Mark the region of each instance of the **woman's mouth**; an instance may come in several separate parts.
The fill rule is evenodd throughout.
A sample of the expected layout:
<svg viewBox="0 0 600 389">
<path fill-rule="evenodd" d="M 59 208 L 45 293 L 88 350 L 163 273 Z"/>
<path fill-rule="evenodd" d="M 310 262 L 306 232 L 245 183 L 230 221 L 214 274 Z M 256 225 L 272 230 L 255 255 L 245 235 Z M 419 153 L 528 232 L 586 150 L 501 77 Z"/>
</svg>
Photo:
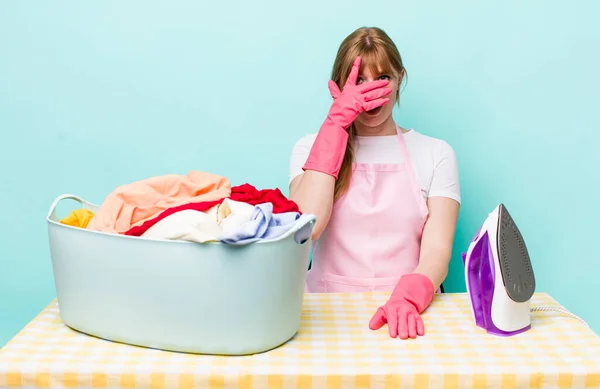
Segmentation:
<svg viewBox="0 0 600 389">
<path fill-rule="evenodd" d="M 368 111 L 366 111 L 366 114 L 370 116 L 374 116 L 378 114 L 381 111 L 382 107 L 379 107 Z"/>
</svg>

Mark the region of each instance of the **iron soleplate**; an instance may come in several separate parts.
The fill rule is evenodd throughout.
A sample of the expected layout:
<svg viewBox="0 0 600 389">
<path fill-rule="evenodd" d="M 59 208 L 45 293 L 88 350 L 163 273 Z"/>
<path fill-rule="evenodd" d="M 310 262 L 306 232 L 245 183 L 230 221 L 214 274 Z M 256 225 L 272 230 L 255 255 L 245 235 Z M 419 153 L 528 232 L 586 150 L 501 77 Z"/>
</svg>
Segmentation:
<svg viewBox="0 0 600 389">
<path fill-rule="evenodd" d="M 499 257 L 501 273 L 506 292 L 511 299 L 516 302 L 525 302 L 531 299 L 535 290 L 535 279 L 528 251 L 522 235 L 510 214 L 504 205 L 500 203 L 499 210 L 497 236 L 497 250 Z"/>
</svg>

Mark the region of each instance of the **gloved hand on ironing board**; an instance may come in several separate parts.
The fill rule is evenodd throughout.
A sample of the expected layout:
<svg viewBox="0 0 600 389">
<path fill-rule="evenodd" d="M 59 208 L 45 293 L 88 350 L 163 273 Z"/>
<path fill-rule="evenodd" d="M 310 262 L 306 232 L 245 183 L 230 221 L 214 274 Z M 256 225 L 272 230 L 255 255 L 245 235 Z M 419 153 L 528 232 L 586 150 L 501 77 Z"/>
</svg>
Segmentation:
<svg viewBox="0 0 600 389">
<path fill-rule="evenodd" d="M 345 154 L 348 137 L 348 129 L 360 113 L 380 107 L 387 103 L 391 99 L 383 97 L 391 93 L 392 89 L 383 87 L 388 84 L 390 80 L 380 80 L 357 85 L 357 81 L 362 57 L 356 57 L 347 80 L 341 92 L 334 81 L 329 80 L 329 88 L 334 101 L 325 120 L 318 133 L 308 158 L 302 170 L 315 170 L 332 176 L 337 179 Z"/>
<path fill-rule="evenodd" d="M 370 321 L 369 326 L 371 330 L 378 330 L 387 322 L 390 336 L 394 338 L 399 337 L 402 339 L 413 338 L 424 335 L 424 326 L 423 321 L 420 315 L 431 303 L 435 293 L 434 286 L 431 280 L 425 275 L 413 273 L 402 276 L 385 305 L 379 308 Z"/>
</svg>

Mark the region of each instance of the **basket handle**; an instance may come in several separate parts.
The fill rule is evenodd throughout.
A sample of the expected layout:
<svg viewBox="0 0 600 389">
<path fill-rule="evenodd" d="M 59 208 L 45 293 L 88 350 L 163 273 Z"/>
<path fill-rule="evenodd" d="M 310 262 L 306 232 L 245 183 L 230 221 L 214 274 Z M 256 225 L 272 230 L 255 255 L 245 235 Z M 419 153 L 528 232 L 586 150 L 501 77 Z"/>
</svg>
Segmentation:
<svg viewBox="0 0 600 389">
<path fill-rule="evenodd" d="M 46 217 L 50 218 L 54 215 L 56 208 L 59 202 L 63 200 L 69 199 L 74 200 L 80 203 L 82 207 L 87 208 L 91 205 L 91 204 L 79 197 L 75 195 L 71 194 L 62 194 L 57 197 L 52 203 L 48 212 L 48 216 Z"/>
<path fill-rule="evenodd" d="M 294 225 L 287 233 L 284 237 L 293 234 L 295 242 L 299 244 L 303 244 L 310 239 L 314 225 L 316 221 L 316 215 L 310 214 L 302 214 L 296 221 Z"/>
</svg>

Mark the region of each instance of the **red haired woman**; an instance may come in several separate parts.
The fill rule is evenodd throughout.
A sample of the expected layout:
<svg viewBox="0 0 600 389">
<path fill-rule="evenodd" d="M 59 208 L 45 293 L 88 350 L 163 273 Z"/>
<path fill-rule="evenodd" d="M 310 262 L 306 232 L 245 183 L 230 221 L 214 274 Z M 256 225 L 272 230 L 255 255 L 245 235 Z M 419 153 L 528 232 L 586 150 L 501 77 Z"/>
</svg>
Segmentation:
<svg viewBox="0 0 600 389">
<path fill-rule="evenodd" d="M 348 292 L 391 291 L 391 298 L 375 312 L 369 324 L 374 331 L 387 323 L 390 336 L 404 339 L 424 335 L 424 326 L 420 314 L 427 308 L 447 274 L 459 209 L 460 195 L 457 163 L 453 150 L 446 142 L 397 125 L 392 116 L 393 105 L 399 101 L 399 88 L 406 73 L 397 47 L 383 30 L 376 28 L 359 28 L 341 43 L 333 68 L 329 89 L 334 100 L 327 116 L 318 133 L 305 136 L 295 144 L 290 163 L 290 196 L 299 206 L 302 212 L 315 214 L 318 218 L 313 231 L 313 258 L 306 285 L 307 292 Z"/>
</svg>

